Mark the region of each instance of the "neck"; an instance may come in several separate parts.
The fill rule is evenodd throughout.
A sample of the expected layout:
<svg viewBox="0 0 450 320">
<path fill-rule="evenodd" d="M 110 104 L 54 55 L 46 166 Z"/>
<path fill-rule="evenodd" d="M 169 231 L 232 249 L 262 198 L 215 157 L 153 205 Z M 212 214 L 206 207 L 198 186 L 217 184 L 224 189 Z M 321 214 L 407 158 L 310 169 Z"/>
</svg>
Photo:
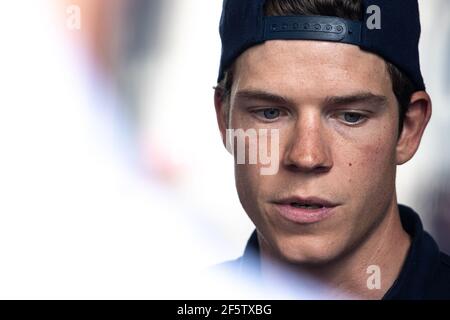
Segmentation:
<svg viewBox="0 0 450 320">
<path fill-rule="evenodd" d="M 409 235 L 403 230 L 398 209 L 396 195 L 392 201 L 383 220 L 365 241 L 343 257 L 336 259 L 323 265 L 305 266 L 290 266 L 294 271 L 303 275 L 308 274 L 323 283 L 327 286 L 327 295 L 337 298 L 349 296 L 364 299 L 381 299 L 392 285 L 399 275 L 411 243 Z M 264 278 L 270 278 L 270 269 L 262 258 L 261 268 Z M 262 248 L 262 257 L 272 256 Z"/>
</svg>

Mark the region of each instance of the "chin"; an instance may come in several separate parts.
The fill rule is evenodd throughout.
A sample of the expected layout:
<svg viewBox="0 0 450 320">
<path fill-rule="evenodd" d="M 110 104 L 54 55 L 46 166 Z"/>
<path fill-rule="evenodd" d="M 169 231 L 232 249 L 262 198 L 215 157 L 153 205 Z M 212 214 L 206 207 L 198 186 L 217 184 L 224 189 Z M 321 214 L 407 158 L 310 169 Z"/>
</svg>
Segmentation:
<svg viewBox="0 0 450 320">
<path fill-rule="evenodd" d="M 330 239 L 317 237 L 312 237 L 292 236 L 289 238 L 278 238 L 274 247 L 279 257 L 284 261 L 290 264 L 305 265 L 323 265 L 329 263 L 337 258 L 341 252 L 340 248 L 336 246 L 337 240 L 330 241 Z"/>
</svg>

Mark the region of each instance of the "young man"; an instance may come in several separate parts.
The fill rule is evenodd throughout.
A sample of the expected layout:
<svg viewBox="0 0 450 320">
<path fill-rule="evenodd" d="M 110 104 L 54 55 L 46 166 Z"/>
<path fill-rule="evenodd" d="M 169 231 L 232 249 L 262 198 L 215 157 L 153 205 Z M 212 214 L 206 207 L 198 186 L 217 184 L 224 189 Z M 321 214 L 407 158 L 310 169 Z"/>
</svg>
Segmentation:
<svg viewBox="0 0 450 320">
<path fill-rule="evenodd" d="M 242 159 L 238 152 L 251 152 L 252 131 L 269 140 L 271 160 L 276 155 L 276 171 L 262 173 L 268 162 L 236 163 L 235 170 L 236 184 L 240 201 L 256 227 L 242 258 L 224 264 L 236 270 L 245 269 L 253 260 L 252 269 L 262 280 L 270 277 L 269 264 L 279 263 L 302 274 L 309 274 L 342 293 L 361 298 L 374 299 L 413 299 L 450 298 L 450 258 L 439 251 L 435 242 L 423 229 L 418 215 L 410 208 L 397 204 L 395 180 L 397 166 L 405 163 L 414 156 L 431 115 L 431 100 L 426 92 L 420 69 L 418 47 L 420 24 L 417 0 L 225 0 L 221 21 L 222 54 L 218 85 L 215 91 L 215 102 L 218 124 L 225 144 L 231 147 L 236 159 Z M 231 132 L 244 132 L 244 148 L 237 147 L 229 139 Z"/>
</svg>

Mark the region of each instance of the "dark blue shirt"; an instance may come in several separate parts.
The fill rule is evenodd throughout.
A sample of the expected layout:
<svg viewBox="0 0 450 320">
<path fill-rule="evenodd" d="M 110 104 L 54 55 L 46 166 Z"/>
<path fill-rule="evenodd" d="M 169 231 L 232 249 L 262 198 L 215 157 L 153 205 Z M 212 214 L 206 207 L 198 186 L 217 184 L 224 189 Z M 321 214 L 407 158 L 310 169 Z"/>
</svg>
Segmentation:
<svg viewBox="0 0 450 320">
<path fill-rule="evenodd" d="M 383 298 L 384 300 L 405 299 L 450 299 L 450 257 L 440 251 L 435 241 L 423 228 L 422 223 L 417 213 L 407 206 L 399 205 L 399 209 L 402 225 L 404 229 L 411 237 L 411 245 L 408 253 L 400 273 L 398 277 Z M 256 231 L 254 231 L 251 236 L 246 246 L 243 256 L 235 260 L 223 264 L 221 268 L 230 268 L 234 270 L 240 270 L 251 269 L 254 276 L 259 268 L 259 246 Z"/>
</svg>

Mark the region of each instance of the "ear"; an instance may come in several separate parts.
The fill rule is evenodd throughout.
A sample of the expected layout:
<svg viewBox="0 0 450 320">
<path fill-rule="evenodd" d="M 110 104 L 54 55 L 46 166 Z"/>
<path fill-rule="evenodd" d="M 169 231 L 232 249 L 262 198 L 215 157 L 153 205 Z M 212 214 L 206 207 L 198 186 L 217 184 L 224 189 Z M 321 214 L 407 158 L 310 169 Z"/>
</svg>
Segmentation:
<svg viewBox="0 0 450 320">
<path fill-rule="evenodd" d="M 226 108 L 225 103 L 223 99 L 223 93 L 221 89 L 215 88 L 214 97 L 214 102 L 216 114 L 217 121 L 218 125 L 221 135 L 224 146 L 226 147 L 226 133 L 228 119 L 227 121 L 226 117 L 226 113 L 224 108 Z"/>
<path fill-rule="evenodd" d="M 430 119 L 432 112 L 432 103 L 428 94 L 424 91 L 418 91 L 412 95 L 408 110 L 406 113 L 400 138 L 397 143 L 396 152 L 396 157 L 397 165 L 404 164 L 412 158 L 416 152 L 419 146 L 425 129 Z"/>
</svg>

